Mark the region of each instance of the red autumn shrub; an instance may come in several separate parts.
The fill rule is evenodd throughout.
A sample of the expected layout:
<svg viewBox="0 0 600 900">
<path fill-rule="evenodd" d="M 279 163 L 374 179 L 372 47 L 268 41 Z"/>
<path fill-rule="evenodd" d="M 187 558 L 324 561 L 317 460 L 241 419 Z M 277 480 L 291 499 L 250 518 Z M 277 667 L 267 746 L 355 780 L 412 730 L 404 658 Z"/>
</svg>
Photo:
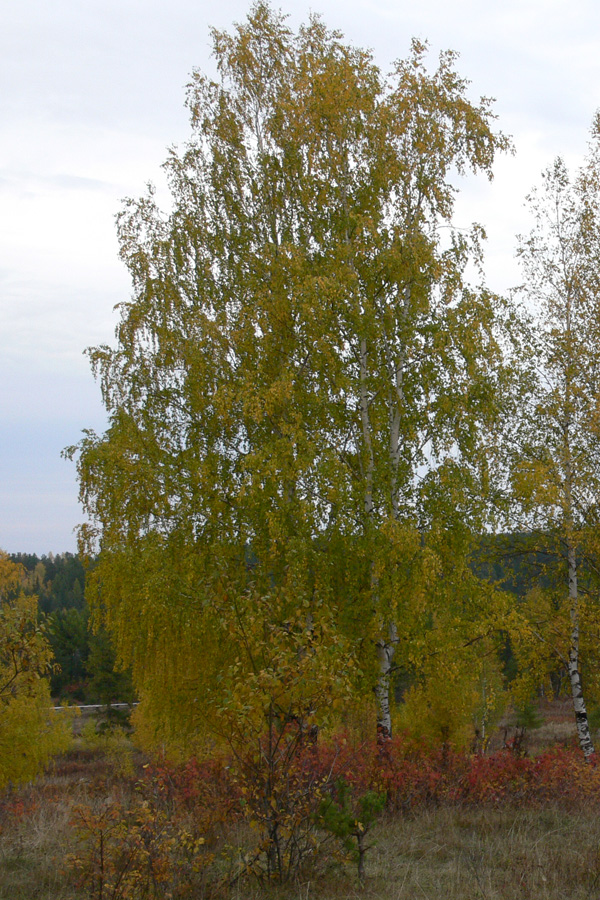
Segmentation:
<svg viewBox="0 0 600 900">
<path fill-rule="evenodd" d="M 600 767 L 586 763 L 577 747 L 555 747 L 533 758 L 522 757 L 506 749 L 487 756 L 457 752 L 447 745 L 435 749 L 408 741 L 401 735 L 381 744 L 375 741 L 354 748 L 343 734 L 313 752 L 312 764 L 344 778 L 357 794 L 369 790 L 386 793 L 388 809 L 405 812 L 441 805 L 495 805 L 515 803 L 535 804 L 552 801 L 575 803 L 585 799 L 600 801 Z"/>
</svg>

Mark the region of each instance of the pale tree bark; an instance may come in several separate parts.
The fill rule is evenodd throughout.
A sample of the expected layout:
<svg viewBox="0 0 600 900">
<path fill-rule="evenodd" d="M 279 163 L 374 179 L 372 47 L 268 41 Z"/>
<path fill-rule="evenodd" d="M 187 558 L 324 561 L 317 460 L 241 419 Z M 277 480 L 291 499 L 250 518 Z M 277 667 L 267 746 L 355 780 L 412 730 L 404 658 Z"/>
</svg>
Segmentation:
<svg viewBox="0 0 600 900">
<path fill-rule="evenodd" d="M 366 462 L 364 507 L 368 523 L 372 521 L 374 514 L 373 483 L 374 477 L 374 457 L 369 408 L 369 404 L 367 384 L 367 341 L 363 338 L 360 343 L 360 408 L 363 439 L 367 457 Z M 379 667 L 379 673 L 375 691 L 378 709 L 377 718 L 377 732 L 391 737 L 392 729 L 389 692 L 392 661 L 396 644 L 381 639 L 375 643 Z M 378 586 L 372 574 L 372 582 L 371 587 L 375 594 Z M 395 626 L 390 626 L 390 632 L 395 630 Z"/>
<path fill-rule="evenodd" d="M 376 642 L 379 671 L 375 692 L 378 707 L 377 718 L 377 730 L 380 735 L 390 737 L 392 733 L 392 726 L 390 702 L 390 689 L 393 659 L 398 641 L 397 625 L 391 621 L 388 625 L 388 638 L 383 638 Z M 366 379 L 367 375 L 367 342 L 362 338 L 360 348 L 360 389 L 360 403 L 363 438 L 367 454 L 365 495 L 364 502 L 367 518 L 372 519 L 374 512 L 373 485 L 374 473 L 374 457 Z M 373 580 L 372 588 L 376 593 L 377 585 Z"/>
<path fill-rule="evenodd" d="M 573 478 L 569 421 L 567 420 L 563 426 L 565 454 L 565 516 L 568 574 L 568 586 L 570 610 L 571 630 L 568 664 L 568 669 L 579 744 L 586 760 L 594 754 L 594 749 L 581 680 L 579 657 L 579 603 L 577 557 L 576 548 L 573 538 L 574 505 L 573 496 Z M 567 402 L 571 401 L 571 387 L 570 380 L 567 376 L 566 391 Z"/>
<path fill-rule="evenodd" d="M 405 403 L 404 388 L 404 377 L 406 362 L 406 353 L 403 345 L 398 356 L 394 359 L 394 353 L 386 339 L 385 349 L 390 380 L 389 413 L 390 492 L 393 518 L 398 519 L 400 513 L 398 472 L 401 456 L 400 442 L 402 409 Z M 398 642 L 398 631 L 396 622 L 389 621 L 387 625 L 388 636 L 377 641 L 376 646 L 379 668 L 378 681 L 375 690 L 378 705 L 377 728 L 378 734 L 384 737 L 392 737 L 392 727 L 390 693 L 394 658 Z M 410 307 L 411 287 L 407 284 L 402 299 L 402 318 L 406 319 Z"/>
<path fill-rule="evenodd" d="M 406 362 L 406 355 L 404 346 L 400 349 L 399 357 L 395 360 L 392 349 L 386 340 L 387 364 L 391 381 L 389 400 L 390 433 L 389 437 L 390 469 L 391 474 L 390 485 L 392 513 L 396 520 L 399 516 L 398 475 L 401 453 L 400 443 L 401 425 L 401 411 L 404 405 L 404 373 Z M 380 639 L 376 645 L 379 668 L 378 682 L 375 690 L 378 706 L 377 728 L 378 734 L 384 737 L 392 737 L 392 728 L 390 694 L 394 658 L 398 642 L 398 630 L 395 622 L 388 622 L 388 637 Z M 409 284 L 405 289 L 402 301 L 402 309 L 404 320 L 408 316 L 411 297 L 411 289 Z"/>
<path fill-rule="evenodd" d="M 369 401 L 367 383 L 367 340 L 363 337 L 360 342 L 360 408 L 363 439 L 366 453 L 364 507 L 368 523 L 372 521 L 374 513 L 373 484 L 374 478 L 374 456 L 369 407 Z M 387 735 L 391 735 L 391 718 L 389 698 L 391 663 L 394 654 L 395 644 L 390 653 L 386 640 L 376 641 L 376 648 L 379 665 L 379 675 L 375 690 L 378 705 L 377 730 Z M 371 588 L 376 593 L 377 587 L 373 574 Z"/>
<path fill-rule="evenodd" d="M 364 503 L 367 517 L 371 517 L 374 512 L 373 490 L 374 468 L 374 455 L 371 426 L 369 414 L 369 403 L 367 383 L 368 368 L 367 363 L 367 340 L 363 337 L 360 342 L 360 407 L 363 438 L 367 456 L 366 463 L 366 481 Z"/>
<path fill-rule="evenodd" d="M 392 724 L 390 704 L 390 693 L 391 677 L 393 669 L 393 660 L 398 642 L 398 633 L 396 623 L 390 622 L 388 628 L 388 638 L 379 640 L 376 645 L 379 667 L 379 676 L 375 692 L 378 705 L 377 728 L 378 734 L 384 737 L 392 737 Z"/>
<path fill-rule="evenodd" d="M 590 758 L 595 752 L 590 730 L 587 712 L 582 686 L 579 665 L 579 608 L 577 562 L 575 547 L 569 542 L 567 551 L 568 565 L 569 592 L 571 627 L 571 637 L 568 662 L 568 669 L 578 737 L 581 749 L 586 759 Z"/>
</svg>

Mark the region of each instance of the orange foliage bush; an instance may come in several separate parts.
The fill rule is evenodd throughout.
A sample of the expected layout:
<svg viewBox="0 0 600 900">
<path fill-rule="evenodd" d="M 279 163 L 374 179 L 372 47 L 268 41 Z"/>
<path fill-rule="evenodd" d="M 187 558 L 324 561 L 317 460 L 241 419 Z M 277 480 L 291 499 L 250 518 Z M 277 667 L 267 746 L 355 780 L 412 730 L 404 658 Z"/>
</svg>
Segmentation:
<svg viewBox="0 0 600 900">
<path fill-rule="evenodd" d="M 235 815 L 222 761 L 208 762 L 201 766 L 193 761 L 183 767 L 146 766 L 143 778 L 138 781 L 134 798 L 117 800 L 107 803 L 83 804 L 76 808 L 73 822 L 83 842 L 82 852 L 71 858 L 72 867 L 79 873 L 79 887 L 89 897 L 109 900 L 168 899 L 204 895 L 206 873 L 214 858 L 214 848 L 223 825 Z"/>
</svg>

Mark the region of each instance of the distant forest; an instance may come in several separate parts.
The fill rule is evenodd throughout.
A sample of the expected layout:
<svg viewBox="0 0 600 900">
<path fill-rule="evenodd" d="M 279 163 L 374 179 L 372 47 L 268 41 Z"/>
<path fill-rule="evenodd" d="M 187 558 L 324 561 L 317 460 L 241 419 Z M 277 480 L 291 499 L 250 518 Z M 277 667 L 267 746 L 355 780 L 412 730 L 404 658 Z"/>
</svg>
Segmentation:
<svg viewBox="0 0 600 900">
<path fill-rule="evenodd" d="M 105 628 L 93 629 L 85 596 L 85 570 L 81 560 L 77 555 L 70 553 L 42 555 L 18 553 L 9 555 L 12 561 L 21 565 L 25 571 L 24 589 L 26 594 L 37 595 L 39 612 L 48 639 L 52 647 L 57 667 L 51 678 L 52 697 L 61 702 L 106 703 L 113 701 L 132 701 L 133 689 L 129 673 L 118 670 L 114 650 L 109 636 Z"/>
</svg>

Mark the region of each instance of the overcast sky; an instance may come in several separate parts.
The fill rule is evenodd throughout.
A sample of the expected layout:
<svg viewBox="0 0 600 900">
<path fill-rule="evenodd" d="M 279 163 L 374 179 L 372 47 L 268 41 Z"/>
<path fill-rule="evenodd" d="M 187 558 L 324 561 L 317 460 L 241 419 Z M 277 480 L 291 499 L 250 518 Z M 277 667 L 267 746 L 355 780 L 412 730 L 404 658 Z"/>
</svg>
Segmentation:
<svg viewBox="0 0 600 900">
<path fill-rule="evenodd" d="M 211 73 L 209 25 L 225 29 L 244 18 L 249 5 L 233 0 L 212 4 L 199 0 L 22 0 L 4 5 L 0 38 L 0 492 L 0 549 L 38 553 L 75 551 L 75 527 L 80 521 L 74 465 L 60 458 L 61 448 L 77 441 L 83 428 L 102 430 L 105 421 L 98 391 L 83 353 L 85 347 L 111 341 L 117 319 L 113 306 L 130 295 L 127 275 L 118 257 L 113 218 L 123 197 L 140 195 L 147 180 L 158 181 L 167 147 L 185 141 L 189 127 L 183 103 L 188 76 L 195 66 Z M 371 48 L 382 70 L 407 53 L 412 36 L 429 40 L 433 64 L 440 49 L 459 51 L 458 71 L 472 82 L 472 98 L 495 96 L 499 128 L 513 136 L 517 155 L 498 162 L 494 184 L 468 179 L 457 209 L 457 225 L 478 221 L 488 230 L 487 277 L 491 288 L 503 292 L 519 280 L 514 260 L 515 234 L 529 229 L 524 197 L 556 154 L 563 155 L 570 166 L 578 166 L 585 152 L 590 122 L 600 102 L 600 4 L 591 0 L 489 0 L 367 0 L 341 3 L 328 0 L 312 4 L 293 1 L 281 5 L 294 28 L 315 11 L 353 43 Z"/>
</svg>

